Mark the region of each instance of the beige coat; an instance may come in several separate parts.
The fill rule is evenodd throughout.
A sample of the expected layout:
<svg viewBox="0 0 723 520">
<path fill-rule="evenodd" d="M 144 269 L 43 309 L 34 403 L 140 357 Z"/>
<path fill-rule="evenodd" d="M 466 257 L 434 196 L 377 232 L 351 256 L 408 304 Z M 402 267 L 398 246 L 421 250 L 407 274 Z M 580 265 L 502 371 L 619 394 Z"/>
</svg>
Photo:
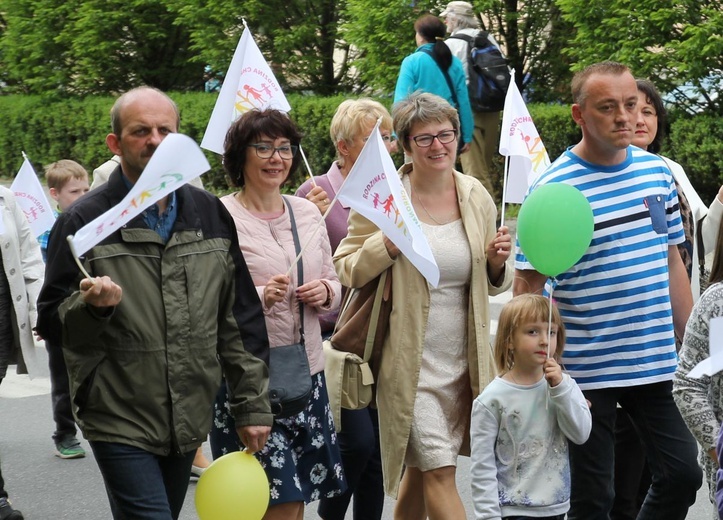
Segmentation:
<svg viewBox="0 0 723 520">
<path fill-rule="evenodd" d="M 336 269 L 343 286 L 360 287 L 392 265 L 392 278 L 393 308 L 390 320 L 390 330 L 384 344 L 377 385 L 377 403 L 380 421 L 380 436 L 385 492 L 393 497 L 397 496 L 412 423 L 414 404 L 419 375 L 430 300 L 428 285 L 417 269 L 402 254 L 392 260 L 384 246 L 382 233 L 376 226 L 353 210 L 349 218 L 349 233 L 341 242 L 334 257 Z M 492 199 L 478 180 L 455 171 L 454 175 L 461 217 L 472 252 L 472 269 L 469 308 L 468 333 L 468 353 L 472 396 L 476 397 L 484 386 L 494 378 L 495 372 L 489 340 L 489 314 L 488 297 L 503 292 L 511 286 L 514 272 L 509 262 L 499 286 L 494 286 L 488 279 L 486 268 L 486 246 L 495 236 L 496 208 Z M 405 165 L 400 169 L 399 174 L 406 174 L 412 165 Z M 468 454 L 469 443 L 467 438 L 461 454 Z M 471 413 L 469 409 L 461 412 L 467 415 Z"/>
<path fill-rule="evenodd" d="M 37 312 L 37 299 L 44 280 L 44 265 L 39 245 L 36 238 L 33 234 L 21 208 L 17 205 L 14 194 L 8 188 L 0 187 L 0 207 L 2 222 L 0 229 L 0 246 L 5 274 L 8 280 L 14 309 L 15 334 L 21 356 L 18 356 L 18 373 L 29 373 L 31 377 L 45 373 L 45 369 L 40 364 L 40 360 L 36 355 L 36 349 L 32 329 L 36 326 Z"/>
</svg>

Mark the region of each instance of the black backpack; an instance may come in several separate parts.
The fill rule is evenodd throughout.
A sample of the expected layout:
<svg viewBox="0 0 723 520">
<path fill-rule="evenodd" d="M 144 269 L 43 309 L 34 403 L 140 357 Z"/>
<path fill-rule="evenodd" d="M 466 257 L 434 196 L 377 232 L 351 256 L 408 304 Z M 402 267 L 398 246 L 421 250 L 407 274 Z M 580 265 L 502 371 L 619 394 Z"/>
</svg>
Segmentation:
<svg viewBox="0 0 723 520">
<path fill-rule="evenodd" d="M 449 37 L 467 41 L 469 50 L 468 57 L 468 72 L 469 78 L 468 87 L 470 103 L 473 111 L 480 112 L 494 112 L 501 111 L 504 107 L 505 97 L 511 80 L 511 76 L 507 64 L 507 60 L 503 57 L 501 52 L 488 38 L 488 32 L 480 30 L 475 37 L 463 34 L 457 34 Z"/>
</svg>

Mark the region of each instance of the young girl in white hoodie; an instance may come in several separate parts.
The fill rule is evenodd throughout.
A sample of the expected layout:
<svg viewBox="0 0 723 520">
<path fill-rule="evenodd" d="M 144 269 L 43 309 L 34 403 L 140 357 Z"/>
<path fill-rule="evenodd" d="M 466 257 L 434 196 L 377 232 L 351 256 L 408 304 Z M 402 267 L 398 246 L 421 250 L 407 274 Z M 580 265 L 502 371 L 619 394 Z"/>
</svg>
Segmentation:
<svg viewBox="0 0 723 520">
<path fill-rule="evenodd" d="M 564 348 L 565 336 L 564 326 L 556 307 L 551 308 L 548 299 L 539 295 L 525 294 L 516 297 L 506 304 L 500 315 L 494 355 L 499 375 L 483 391 L 473 403 L 471 427 L 471 486 L 476 519 L 562 519 L 569 508 L 570 488 L 570 471 L 568 459 L 568 440 L 580 445 L 586 441 L 591 429 L 591 416 L 587 402 L 574 380 L 563 372 L 558 362 Z"/>
</svg>

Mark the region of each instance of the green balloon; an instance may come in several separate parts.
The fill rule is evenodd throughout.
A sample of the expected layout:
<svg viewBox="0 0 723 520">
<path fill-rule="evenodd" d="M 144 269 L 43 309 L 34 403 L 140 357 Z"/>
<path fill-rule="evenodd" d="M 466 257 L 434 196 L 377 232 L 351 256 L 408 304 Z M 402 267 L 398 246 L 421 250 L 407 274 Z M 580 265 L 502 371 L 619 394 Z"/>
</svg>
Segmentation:
<svg viewBox="0 0 723 520">
<path fill-rule="evenodd" d="M 578 262 L 590 245 L 593 236 L 594 224 L 593 212 L 587 199 L 577 188 L 563 183 L 550 183 L 538 187 L 526 198 L 520 210 L 517 223 L 517 233 L 520 247 L 528 260 L 537 271 L 549 277 L 554 277 L 566 271 Z"/>
</svg>

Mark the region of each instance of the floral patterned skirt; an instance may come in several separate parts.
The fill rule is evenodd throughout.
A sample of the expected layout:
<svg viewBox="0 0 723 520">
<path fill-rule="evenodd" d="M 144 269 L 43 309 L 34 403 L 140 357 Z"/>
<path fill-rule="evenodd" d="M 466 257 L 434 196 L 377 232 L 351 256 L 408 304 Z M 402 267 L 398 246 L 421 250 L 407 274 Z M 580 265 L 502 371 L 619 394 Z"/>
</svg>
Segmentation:
<svg viewBox="0 0 723 520">
<path fill-rule="evenodd" d="M 270 506 L 283 503 L 303 501 L 308 504 L 321 498 L 331 498 L 345 492 L 346 484 L 336 434 L 329 403 L 324 375 L 322 371 L 312 377 L 312 395 L 306 410 L 292 417 L 274 420 L 271 433 L 263 450 L 255 454 L 267 474 L 270 488 Z M 214 406 L 214 419 L 211 441 L 214 457 L 239 449 L 240 443 L 236 434 L 234 421 L 230 413 L 225 384 Z"/>
</svg>

